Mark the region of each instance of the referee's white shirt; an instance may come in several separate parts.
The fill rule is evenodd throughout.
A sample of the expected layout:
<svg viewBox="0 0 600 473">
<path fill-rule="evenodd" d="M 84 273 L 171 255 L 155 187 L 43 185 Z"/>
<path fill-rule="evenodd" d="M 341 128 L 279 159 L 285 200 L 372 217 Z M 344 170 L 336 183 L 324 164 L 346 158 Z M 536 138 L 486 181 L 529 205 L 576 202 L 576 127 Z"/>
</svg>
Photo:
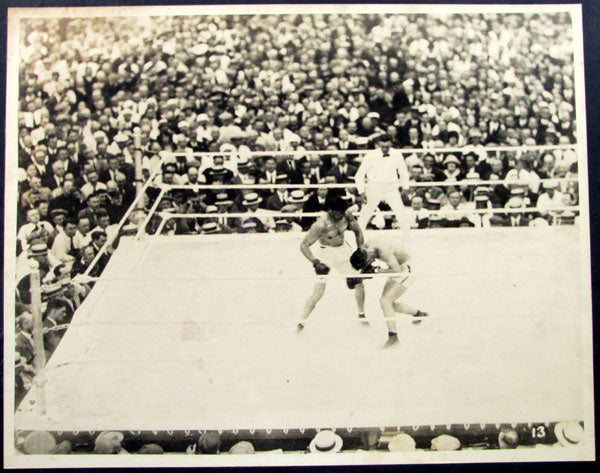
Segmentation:
<svg viewBox="0 0 600 473">
<path fill-rule="evenodd" d="M 366 183 L 398 183 L 404 188 L 408 188 L 409 182 L 409 173 L 402 154 L 397 150 L 390 149 L 389 156 L 383 157 L 382 149 L 376 149 L 365 156 L 355 176 L 355 180 L 358 192 L 361 193 L 365 192 Z"/>
</svg>

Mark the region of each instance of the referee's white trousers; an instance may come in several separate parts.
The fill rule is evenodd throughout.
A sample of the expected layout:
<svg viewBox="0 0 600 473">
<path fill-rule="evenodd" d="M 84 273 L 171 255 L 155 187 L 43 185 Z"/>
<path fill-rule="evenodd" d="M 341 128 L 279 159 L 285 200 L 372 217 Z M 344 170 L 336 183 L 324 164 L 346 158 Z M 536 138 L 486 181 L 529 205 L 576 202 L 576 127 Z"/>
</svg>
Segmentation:
<svg viewBox="0 0 600 473">
<path fill-rule="evenodd" d="M 398 183 L 380 183 L 374 182 L 365 186 L 365 193 L 367 202 L 361 209 L 358 219 L 359 226 L 364 230 L 371 219 L 375 210 L 382 201 L 386 202 L 394 213 L 398 223 L 403 229 L 406 224 L 405 219 L 404 205 L 401 198 Z"/>
</svg>

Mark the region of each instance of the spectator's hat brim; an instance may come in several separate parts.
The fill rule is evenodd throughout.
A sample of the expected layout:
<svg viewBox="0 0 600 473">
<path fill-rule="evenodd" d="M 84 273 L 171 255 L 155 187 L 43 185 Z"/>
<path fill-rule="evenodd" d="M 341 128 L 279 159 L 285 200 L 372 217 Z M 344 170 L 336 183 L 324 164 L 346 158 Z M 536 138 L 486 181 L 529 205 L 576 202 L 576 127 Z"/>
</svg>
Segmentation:
<svg viewBox="0 0 600 473">
<path fill-rule="evenodd" d="M 443 162 L 444 166 L 446 166 L 450 163 L 455 163 L 456 165 L 460 165 L 460 161 L 459 160 L 456 156 L 452 155 L 450 155 L 446 157 Z"/>
<path fill-rule="evenodd" d="M 577 422 L 559 422 L 555 425 L 554 432 L 558 441 L 561 445 L 566 447 L 578 445 L 582 441 L 584 437 L 584 430 L 582 426 Z"/>
<path fill-rule="evenodd" d="M 262 202 L 262 199 L 258 194 L 254 193 L 248 193 L 244 198 L 242 203 L 246 206 L 250 205 L 254 205 L 258 204 Z"/>
<path fill-rule="evenodd" d="M 311 441 L 308 448 L 311 453 L 336 453 L 342 451 L 343 441 L 340 436 L 329 430 L 321 431 L 316 434 L 316 435 Z"/>
</svg>

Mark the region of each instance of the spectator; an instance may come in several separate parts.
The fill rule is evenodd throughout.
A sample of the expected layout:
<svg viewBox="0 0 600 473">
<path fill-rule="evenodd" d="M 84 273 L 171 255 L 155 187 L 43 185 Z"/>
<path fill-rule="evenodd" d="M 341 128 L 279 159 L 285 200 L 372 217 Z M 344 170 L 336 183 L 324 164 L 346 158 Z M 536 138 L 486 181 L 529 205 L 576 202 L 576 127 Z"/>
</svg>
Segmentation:
<svg viewBox="0 0 600 473">
<path fill-rule="evenodd" d="M 80 217 L 77 222 L 77 229 L 74 237 L 73 238 L 73 245 L 76 250 L 80 251 L 82 248 L 91 244 L 91 236 L 90 231 L 91 227 L 89 217 Z"/>
<path fill-rule="evenodd" d="M 52 246 L 51 252 L 54 257 L 62 262 L 72 261 L 76 255 L 73 239 L 74 239 L 77 229 L 77 222 L 73 219 L 69 219 L 65 221 L 64 227 L 58 227 L 59 229 L 58 233 L 54 239 Z"/>
<path fill-rule="evenodd" d="M 337 453 L 342 450 L 343 442 L 341 437 L 330 430 L 322 430 L 317 433 L 308 446 L 308 451 L 311 453 Z"/>
<path fill-rule="evenodd" d="M 473 215 L 467 211 L 470 210 L 470 205 L 462 201 L 462 196 L 460 191 L 451 189 L 448 193 L 448 203 L 441 207 L 440 211 L 442 218 L 442 224 L 447 227 L 465 227 L 476 226 L 472 221 Z M 459 211 L 464 210 L 464 213 Z"/>
<path fill-rule="evenodd" d="M 453 451 L 461 449 L 461 442 L 455 437 L 447 434 L 443 434 L 436 437 L 431 441 L 431 450 L 440 451 Z"/>
<path fill-rule="evenodd" d="M 29 249 L 31 240 L 40 238 L 46 242 L 48 242 L 50 236 L 54 231 L 54 229 L 50 223 L 40 220 L 40 215 L 38 209 L 34 208 L 27 211 L 27 223 L 19 228 L 17 235 L 17 239 L 23 251 Z"/>
<path fill-rule="evenodd" d="M 410 228 L 417 229 L 427 228 L 429 221 L 429 216 L 428 212 L 424 207 L 424 201 L 422 196 L 415 194 L 412 198 L 410 202 L 410 209 L 406 210 L 408 214 L 407 219 L 410 225 Z"/>
<path fill-rule="evenodd" d="M 120 432 L 112 432 L 104 431 L 99 434 L 96 438 L 94 442 L 94 453 L 101 454 L 128 454 L 128 452 L 123 448 L 121 444 L 124 438 L 123 434 Z"/>
<path fill-rule="evenodd" d="M 548 221 L 549 224 L 554 224 L 557 218 L 560 214 L 560 211 L 551 211 L 552 208 L 563 206 L 564 194 L 557 190 L 559 184 L 555 181 L 546 181 L 543 185 L 544 192 L 539 197 L 537 201 L 537 208 L 541 217 Z"/>
</svg>

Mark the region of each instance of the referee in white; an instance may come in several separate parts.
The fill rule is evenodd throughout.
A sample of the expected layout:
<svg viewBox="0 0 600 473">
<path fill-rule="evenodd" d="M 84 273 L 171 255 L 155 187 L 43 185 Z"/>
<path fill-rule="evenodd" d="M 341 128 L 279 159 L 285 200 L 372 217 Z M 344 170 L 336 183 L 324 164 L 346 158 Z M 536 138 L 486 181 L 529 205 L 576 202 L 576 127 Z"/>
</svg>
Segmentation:
<svg viewBox="0 0 600 473">
<path fill-rule="evenodd" d="M 401 229 L 406 230 L 407 224 L 402 200 L 399 190 L 400 185 L 404 191 L 409 188 L 409 173 L 402 154 L 396 150 L 391 150 L 391 137 L 387 134 L 383 134 L 378 141 L 379 148 L 366 155 L 363 160 L 355 176 L 356 187 L 362 199 L 363 205 L 357 222 L 361 228 L 365 229 L 379 203 L 385 201 L 394 213 Z"/>
</svg>

